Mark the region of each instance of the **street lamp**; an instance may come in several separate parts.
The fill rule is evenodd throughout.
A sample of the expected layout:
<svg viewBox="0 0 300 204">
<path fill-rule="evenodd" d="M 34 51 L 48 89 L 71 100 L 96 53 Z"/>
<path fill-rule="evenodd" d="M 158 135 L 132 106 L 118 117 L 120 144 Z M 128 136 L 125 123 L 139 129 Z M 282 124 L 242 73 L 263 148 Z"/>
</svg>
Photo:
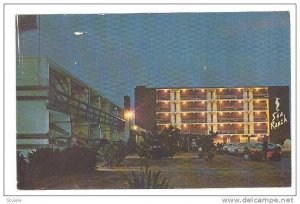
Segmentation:
<svg viewBox="0 0 300 204">
<path fill-rule="evenodd" d="M 131 119 L 133 116 L 133 112 L 132 111 L 128 111 L 125 113 L 125 117 L 128 119 Z"/>
</svg>

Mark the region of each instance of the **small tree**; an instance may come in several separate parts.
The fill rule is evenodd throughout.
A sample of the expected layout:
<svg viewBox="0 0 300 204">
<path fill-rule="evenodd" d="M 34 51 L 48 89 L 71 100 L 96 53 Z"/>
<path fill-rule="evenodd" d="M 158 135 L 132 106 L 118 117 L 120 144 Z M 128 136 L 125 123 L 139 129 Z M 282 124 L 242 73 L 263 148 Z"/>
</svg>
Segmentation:
<svg viewBox="0 0 300 204">
<path fill-rule="evenodd" d="M 170 126 L 160 131 L 158 129 L 156 125 L 151 131 L 143 136 L 143 140 L 138 146 L 138 153 L 140 157 L 157 158 L 162 158 L 173 157 L 176 151 L 177 146 L 179 137 L 180 130 L 172 126 Z"/>
</svg>

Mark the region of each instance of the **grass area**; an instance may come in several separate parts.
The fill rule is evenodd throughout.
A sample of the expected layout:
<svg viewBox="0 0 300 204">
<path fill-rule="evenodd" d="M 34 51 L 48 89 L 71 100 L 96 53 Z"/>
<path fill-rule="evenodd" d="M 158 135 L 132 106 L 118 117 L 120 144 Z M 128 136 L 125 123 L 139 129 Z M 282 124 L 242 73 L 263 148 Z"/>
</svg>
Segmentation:
<svg viewBox="0 0 300 204">
<path fill-rule="evenodd" d="M 290 157 L 285 157 L 279 162 L 274 162 L 270 161 L 264 162 L 247 161 L 239 157 L 227 155 L 216 155 L 210 163 L 197 158 L 197 153 L 189 152 L 191 153 L 178 153 L 173 159 L 161 160 L 150 160 L 149 165 L 151 169 L 161 169 L 162 175 L 167 176 L 172 178 L 173 188 L 211 188 L 244 187 L 287 187 L 291 185 L 291 162 Z M 61 177 L 53 177 L 41 180 L 35 184 L 36 189 L 120 189 L 124 188 L 125 180 L 124 176 L 132 171 L 140 169 L 140 159 L 137 157 L 127 157 L 121 165 L 110 169 L 98 166 L 95 171 L 86 173 Z"/>
</svg>

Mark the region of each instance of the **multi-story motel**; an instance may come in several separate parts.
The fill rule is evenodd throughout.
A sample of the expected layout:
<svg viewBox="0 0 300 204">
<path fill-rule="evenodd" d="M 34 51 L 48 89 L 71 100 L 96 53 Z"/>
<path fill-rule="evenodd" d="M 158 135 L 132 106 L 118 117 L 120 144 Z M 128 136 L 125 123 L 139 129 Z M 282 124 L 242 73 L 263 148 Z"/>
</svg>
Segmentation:
<svg viewBox="0 0 300 204">
<path fill-rule="evenodd" d="M 150 129 L 155 125 L 162 129 L 171 125 L 175 126 L 180 129 L 182 134 L 194 134 L 198 135 L 214 133 L 219 133 L 214 142 L 237 142 L 260 141 L 267 137 L 271 142 L 282 143 L 285 139 L 290 138 L 289 115 L 289 87 L 234 87 L 212 88 L 148 88 L 144 86 L 137 86 L 135 90 L 135 119 L 136 125 L 146 129 Z"/>
<path fill-rule="evenodd" d="M 101 138 L 105 138 L 111 141 L 123 140 L 125 123 L 124 116 L 124 109 L 111 102 L 96 91 L 58 65 L 46 58 L 17 58 L 17 65 L 17 149 L 23 151 L 48 146 L 68 146 L 75 142 L 79 142 L 85 145 L 93 145 Z"/>
</svg>

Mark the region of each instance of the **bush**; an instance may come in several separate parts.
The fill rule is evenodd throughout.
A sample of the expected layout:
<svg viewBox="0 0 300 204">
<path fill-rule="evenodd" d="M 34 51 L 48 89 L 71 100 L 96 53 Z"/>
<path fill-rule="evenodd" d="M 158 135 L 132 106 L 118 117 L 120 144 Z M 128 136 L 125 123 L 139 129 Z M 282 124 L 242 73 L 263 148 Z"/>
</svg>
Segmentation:
<svg viewBox="0 0 300 204">
<path fill-rule="evenodd" d="M 139 156 L 142 157 L 152 158 L 155 159 L 166 158 L 170 157 L 171 158 L 175 155 L 177 147 L 179 140 L 179 134 L 180 130 L 179 129 L 172 126 L 168 126 L 170 127 L 163 129 L 165 130 L 159 131 L 156 126 L 150 132 L 145 135 L 143 135 L 143 139 L 141 143 L 137 146 L 137 151 Z"/>
<path fill-rule="evenodd" d="M 108 166 L 117 165 L 121 163 L 125 158 L 127 156 L 125 143 L 121 141 L 118 141 L 118 142 L 105 145 L 105 146 L 98 151 L 98 160 L 104 164 L 104 166 Z"/>
<path fill-rule="evenodd" d="M 25 157 L 18 155 L 17 163 L 18 181 L 18 188 L 29 188 L 37 181 L 44 178 L 52 176 L 60 176 L 68 174 L 73 174 L 77 173 L 91 170 L 95 168 L 97 159 L 97 151 L 90 149 L 76 146 L 74 147 L 70 147 L 63 150 L 48 148 L 41 148 L 29 154 L 26 161 Z"/>
<path fill-rule="evenodd" d="M 143 168 L 138 172 L 136 172 L 132 171 L 130 176 L 125 177 L 127 184 L 125 184 L 125 187 L 131 189 L 167 189 L 171 187 L 170 183 L 171 179 L 166 177 L 160 178 L 161 171 L 150 170 L 146 167 L 147 168 Z"/>
<path fill-rule="evenodd" d="M 22 189 L 26 187 L 26 171 L 28 167 L 28 162 L 27 162 L 25 157 L 23 155 L 19 154 L 17 154 L 17 187 L 18 189 Z"/>
</svg>

